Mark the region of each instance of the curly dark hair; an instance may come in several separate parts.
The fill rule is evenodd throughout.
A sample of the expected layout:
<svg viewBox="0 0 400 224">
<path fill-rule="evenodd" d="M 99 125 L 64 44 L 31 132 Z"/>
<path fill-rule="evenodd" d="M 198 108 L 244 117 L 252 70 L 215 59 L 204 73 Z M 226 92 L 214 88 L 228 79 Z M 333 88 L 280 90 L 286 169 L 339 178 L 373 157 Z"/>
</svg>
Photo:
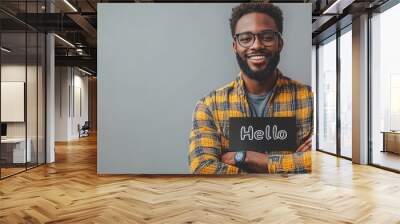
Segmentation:
<svg viewBox="0 0 400 224">
<path fill-rule="evenodd" d="M 283 29 L 283 17 L 282 12 L 280 8 L 270 3 L 262 2 L 252 2 L 250 3 L 242 3 L 232 9 L 232 12 L 230 20 L 230 25 L 232 36 L 232 38 L 235 34 L 235 31 L 236 25 L 239 19 L 244 15 L 255 12 L 263 13 L 273 18 L 275 22 L 280 33 L 282 33 Z"/>
</svg>

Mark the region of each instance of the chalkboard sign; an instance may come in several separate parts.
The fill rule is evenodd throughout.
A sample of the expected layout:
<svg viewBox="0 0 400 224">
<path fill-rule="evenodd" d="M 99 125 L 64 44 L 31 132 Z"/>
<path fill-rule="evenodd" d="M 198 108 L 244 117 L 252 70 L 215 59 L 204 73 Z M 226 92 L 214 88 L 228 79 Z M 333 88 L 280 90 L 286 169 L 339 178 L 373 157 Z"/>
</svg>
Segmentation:
<svg viewBox="0 0 400 224">
<path fill-rule="evenodd" d="M 229 151 L 239 151 L 248 150 L 261 152 L 276 151 L 294 151 L 297 149 L 296 138 L 296 122 L 295 117 L 272 117 L 268 118 L 229 118 Z"/>
</svg>

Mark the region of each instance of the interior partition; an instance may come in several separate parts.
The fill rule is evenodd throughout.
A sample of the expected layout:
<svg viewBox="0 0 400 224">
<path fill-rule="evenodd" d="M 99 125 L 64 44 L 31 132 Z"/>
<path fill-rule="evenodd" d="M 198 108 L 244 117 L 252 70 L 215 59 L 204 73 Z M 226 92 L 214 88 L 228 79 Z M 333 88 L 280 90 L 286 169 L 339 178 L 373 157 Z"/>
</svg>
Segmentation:
<svg viewBox="0 0 400 224">
<path fill-rule="evenodd" d="M 21 22 L 12 30 L 0 29 L 0 45 L 1 49 L 0 64 L 0 88 L 1 96 L 0 100 L 1 104 L 0 108 L 1 132 L 0 157 L 0 178 L 2 179 L 24 171 L 42 164 L 46 162 L 45 143 L 45 111 L 46 75 L 45 62 L 46 58 L 45 45 L 46 45 L 45 34 Z M 36 7 L 41 2 L 37 1 L 35 2 L 21 2 L 20 6 L 20 10 L 27 12 L 39 12 L 40 8 Z M 1 17 L 7 18 L 9 15 L 0 14 Z M 11 16 L 9 19 L 14 20 Z"/>
</svg>

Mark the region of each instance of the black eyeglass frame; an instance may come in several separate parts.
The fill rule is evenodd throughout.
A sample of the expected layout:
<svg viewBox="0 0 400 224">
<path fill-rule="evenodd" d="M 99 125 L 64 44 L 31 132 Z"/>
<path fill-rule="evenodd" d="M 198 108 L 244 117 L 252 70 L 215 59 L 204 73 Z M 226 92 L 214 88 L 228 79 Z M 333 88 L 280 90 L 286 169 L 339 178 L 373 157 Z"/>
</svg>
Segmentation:
<svg viewBox="0 0 400 224">
<path fill-rule="evenodd" d="M 267 45 L 261 40 L 260 35 L 268 32 L 269 33 L 273 33 L 275 38 L 278 37 L 278 40 L 281 40 L 282 38 L 282 36 L 280 32 L 272 30 L 263 30 L 263 31 L 256 33 L 249 32 L 245 32 L 234 34 L 234 40 L 238 42 L 239 45 L 245 48 L 250 48 L 254 43 L 256 39 L 256 35 L 257 36 L 262 44 L 267 47 L 271 46 L 273 45 Z M 252 43 L 248 46 L 246 46 L 242 45 L 238 39 L 239 35 L 243 35 L 241 34 L 248 34 L 252 35 L 253 39 Z M 277 39 L 274 40 L 274 41 L 275 42 Z"/>
</svg>

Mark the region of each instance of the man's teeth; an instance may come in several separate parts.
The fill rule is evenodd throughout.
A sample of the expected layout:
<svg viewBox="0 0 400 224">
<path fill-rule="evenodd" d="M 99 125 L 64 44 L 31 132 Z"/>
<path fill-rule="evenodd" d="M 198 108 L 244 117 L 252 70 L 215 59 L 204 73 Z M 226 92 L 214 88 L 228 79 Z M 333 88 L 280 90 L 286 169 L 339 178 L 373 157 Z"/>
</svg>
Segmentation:
<svg viewBox="0 0 400 224">
<path fill-rule="evenodd" d="M 248 58 L 253 59 L 263 59 L 266 57 L 264 56 L 251 56 Z"/>
</svg>

